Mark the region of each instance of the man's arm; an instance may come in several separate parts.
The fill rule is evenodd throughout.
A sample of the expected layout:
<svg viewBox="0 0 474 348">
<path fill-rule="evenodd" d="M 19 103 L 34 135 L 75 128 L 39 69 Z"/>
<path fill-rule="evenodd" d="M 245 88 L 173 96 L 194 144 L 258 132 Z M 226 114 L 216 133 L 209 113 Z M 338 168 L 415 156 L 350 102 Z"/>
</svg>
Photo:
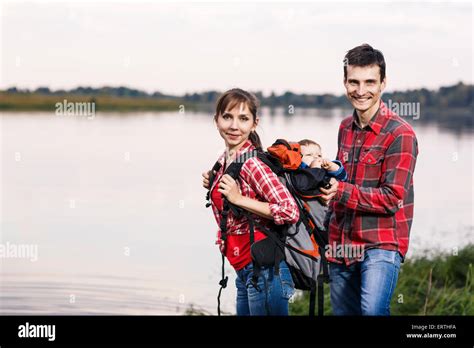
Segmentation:
<svg viewBox="0 0 474 348">
<path fill-rule="evenodd" d="M 387 150 L 385 157 L 386 166 L 387 170 L 382 175 L 380 187 L 375 188 L 365 187 L 344 182 L 339 182 L 333 186 L 328 190 L 321 189 L 326 195 L 323 199 L 334 197 L 335 200 L 349 208 L 357 211 L 364 212 L 387 214 L 395 214 L 401 207 L 410 185 L 414 170 L 418 153 L 418 147 L 416 138 L 413 133 L 403 133 L 398 136 Z"/>
<path fill-rule="evenodd" d="M 358 211 L 376 213 L 394 214 L 401 208 L 406 194 L 409 188 L 415 167 L 418 150 L 417 141 L 414 133 L 405 133 L 398 136 L 390 146 L 385 155 L 386 172 L 382 174 L 381 183 L 380 187 L 375 188 L 367 187 L 341 182 L 335 196 L 335 200 L 349 208 Z"/>
</svg>

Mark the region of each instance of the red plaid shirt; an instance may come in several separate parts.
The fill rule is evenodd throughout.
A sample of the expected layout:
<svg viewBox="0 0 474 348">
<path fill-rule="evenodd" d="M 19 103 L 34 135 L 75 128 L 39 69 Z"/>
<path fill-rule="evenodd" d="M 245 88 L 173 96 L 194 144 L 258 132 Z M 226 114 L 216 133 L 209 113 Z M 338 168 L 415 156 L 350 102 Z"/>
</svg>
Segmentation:
<svg viewBox="0 0 474 348">
<path fill-rule="evenodd" d="M 296 203 L 286 187 L 281 182 L 273 171 L 257 157 L 252 157 L 243 164 L 237 184 L 242 195 L 250 198 L 269 203 L 269 207 L 275 224 L 280 225 L 287 223 L 296 223 L 299 219 L 299 211 Z M 244 242 L 239 235 L 250 234 L 249 225 L 246 217 L 236 218 L 230 210 L 228 217 L 227 226 L 228 242 L 226 256 L 235 269 L 240 269 L 250 262 L 250 238 L 245 238 Z M 214 194 L 213 190 L 220 180 L 224 171 L 224 164 L 226 152 L 217 159 L 222 165 L 220 169 L 217 173 L 210 189 Z M 211 199 L 211 205 L 218 227 L 220 224 L 222 205 L 214 199 Z M 236 157 L 256 149 L 248 139 L 237 153 Z M 270 227 L 270 220 L 252 214 L 256 221 L 263 225 Z M 216 243 L 220 245 L 222 250 L 223 242 L 220 237 L 221 233 L 219 228 Z M 262 232 L 258 232 L 256 228 L 256 241 L 263 238 Z M 236 253 L 234 249 L 236 244 L 240 250 Z M 231 249 L 228 245 L 232 245 Z"/>
<path fill-rule="evenodd" d="M 345 252 L 337 253 L 336 249 L 348 251 L 347 244 L 353 248 L 362 247 L 366 250 L 372 248 L 399 251 L 404 258 L 408 248 L 410 229 L 412 224 L 414 205 L 413 174 L 418 153 L 418 146 L 416 136 L 411 126 L 392 111 L 381 101 L 379 109 L 368 125 L 362 129 L 358 126 L 356 112 L 342 121 L 339 130 L 337 159 L 341 161 L 348 174 L 348 182 L 339 182 L 338 190 L 331 204 L 327 218 L 329 225 L 329 246 L 334 253 L 328 256 L 328 260 L 333 262 L 351 264 L 357 261 L 356 257 Z"/>
</svg>

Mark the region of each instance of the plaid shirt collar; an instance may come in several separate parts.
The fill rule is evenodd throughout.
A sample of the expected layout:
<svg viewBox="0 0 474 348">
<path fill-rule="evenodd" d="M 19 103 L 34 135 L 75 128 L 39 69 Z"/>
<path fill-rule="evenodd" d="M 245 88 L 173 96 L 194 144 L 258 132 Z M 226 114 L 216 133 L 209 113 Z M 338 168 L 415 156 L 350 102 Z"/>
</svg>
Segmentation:
<svg viewBox="0 0 474 348">
<path fill-rule="evenodd" d="M 255 149 L 255 148 L 252 143 L 250 139 L 247 139 L 240 149 L 238 150 L 235 158 L 236 158 L 242 154 L 250 151 L 251 150 Z"/>
<path fill-rule="evenodd" d="M 236 158 L 242 154 L 248 152 L 255 149 L 255 148 L 250 139 L 247 139 L 242 146 L 237 152 L 235 157 L 233 158 Z M 219 157 L 219 162 L 222 164 L 224 164 L 228 150 L 226 149 L 223 154 Z"/>
<path fill-rule="evenodd" d="M 370 120 L 366 127 L 370 128 L 377 136 L 385 124 L 388 118 L 391 114 L 391 110 L 387 108 L 384 102 L 380 99 L 380 104 L 378 109 L 375 114 Z M 353 122 L 351 126 L 360 128 L 358 121 L 358 116 L 356 111 L 354 108 L 353 115 Z"/>
<path fill-rule="evenodd" d="M 242 154 L 254 150 L 255 148 L 250 139 L 247 139 L 240 149 L 238 150 L 236 154 L 236 158 Z M 218 173 L 215 174 L 223 173 L 224 169 L 225 159 L 226 161 L 226 156 L 228 152 L 227 148 L 219 158 L 218 161 L 222 166 L 218 172 Z M 211 191 L 212 191 L 218 180 L 214 180 L 214 181 L 211 187 Z M 216 179 L 218 175 L 216 175 Z"/>
</svg>

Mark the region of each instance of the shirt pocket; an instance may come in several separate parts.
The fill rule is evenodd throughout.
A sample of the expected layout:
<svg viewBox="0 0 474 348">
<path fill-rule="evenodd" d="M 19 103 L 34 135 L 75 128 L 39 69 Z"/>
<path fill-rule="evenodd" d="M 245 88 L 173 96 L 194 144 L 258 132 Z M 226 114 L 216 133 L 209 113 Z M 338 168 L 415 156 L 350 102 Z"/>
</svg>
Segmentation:
<svg viewBox="0 0 474 348">
<path fill-rule="evenodd" d="M 361 177 L 363 181 L 361 185 L 368 187 L 377 187 L 379 186 L 382 173 L 383 162 L 385 157 L 385 152 L 381 150 L 369 149 L 368 150 L 362 151 L 359 157 L 359 163 L 363 170 L 363 174 Z"/>
<path fill-rule="evenodd" d="M 362 151 L 359 160 L 361 164 L 366 165 L 373 165 L 373 166 L 381 164 L 383 162 L 385 155 L 384 151 L 380 150 L 364 150 L 366 151 Z"/>
</svg>

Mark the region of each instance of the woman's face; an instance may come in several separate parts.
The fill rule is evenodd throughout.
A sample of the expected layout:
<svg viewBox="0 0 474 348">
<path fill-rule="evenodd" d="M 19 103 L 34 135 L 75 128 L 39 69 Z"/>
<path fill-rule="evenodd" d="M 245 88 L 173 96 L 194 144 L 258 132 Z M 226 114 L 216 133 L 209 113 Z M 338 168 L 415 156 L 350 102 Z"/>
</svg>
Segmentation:
<svg viewBox="0 0 474 348">
<path fill-rule="evenodd" d="M 217 117 L 216 122 L 217 127 L 221 136 L 229 149 L 235 148 L 242 144 L 249 138 L 250 132 L 255 130 L 258 122 L 258 117 L 254 123 L 253 117 L 246 103 L 240 103 L 231 109 L 227 109 Z"/>
</svg>

